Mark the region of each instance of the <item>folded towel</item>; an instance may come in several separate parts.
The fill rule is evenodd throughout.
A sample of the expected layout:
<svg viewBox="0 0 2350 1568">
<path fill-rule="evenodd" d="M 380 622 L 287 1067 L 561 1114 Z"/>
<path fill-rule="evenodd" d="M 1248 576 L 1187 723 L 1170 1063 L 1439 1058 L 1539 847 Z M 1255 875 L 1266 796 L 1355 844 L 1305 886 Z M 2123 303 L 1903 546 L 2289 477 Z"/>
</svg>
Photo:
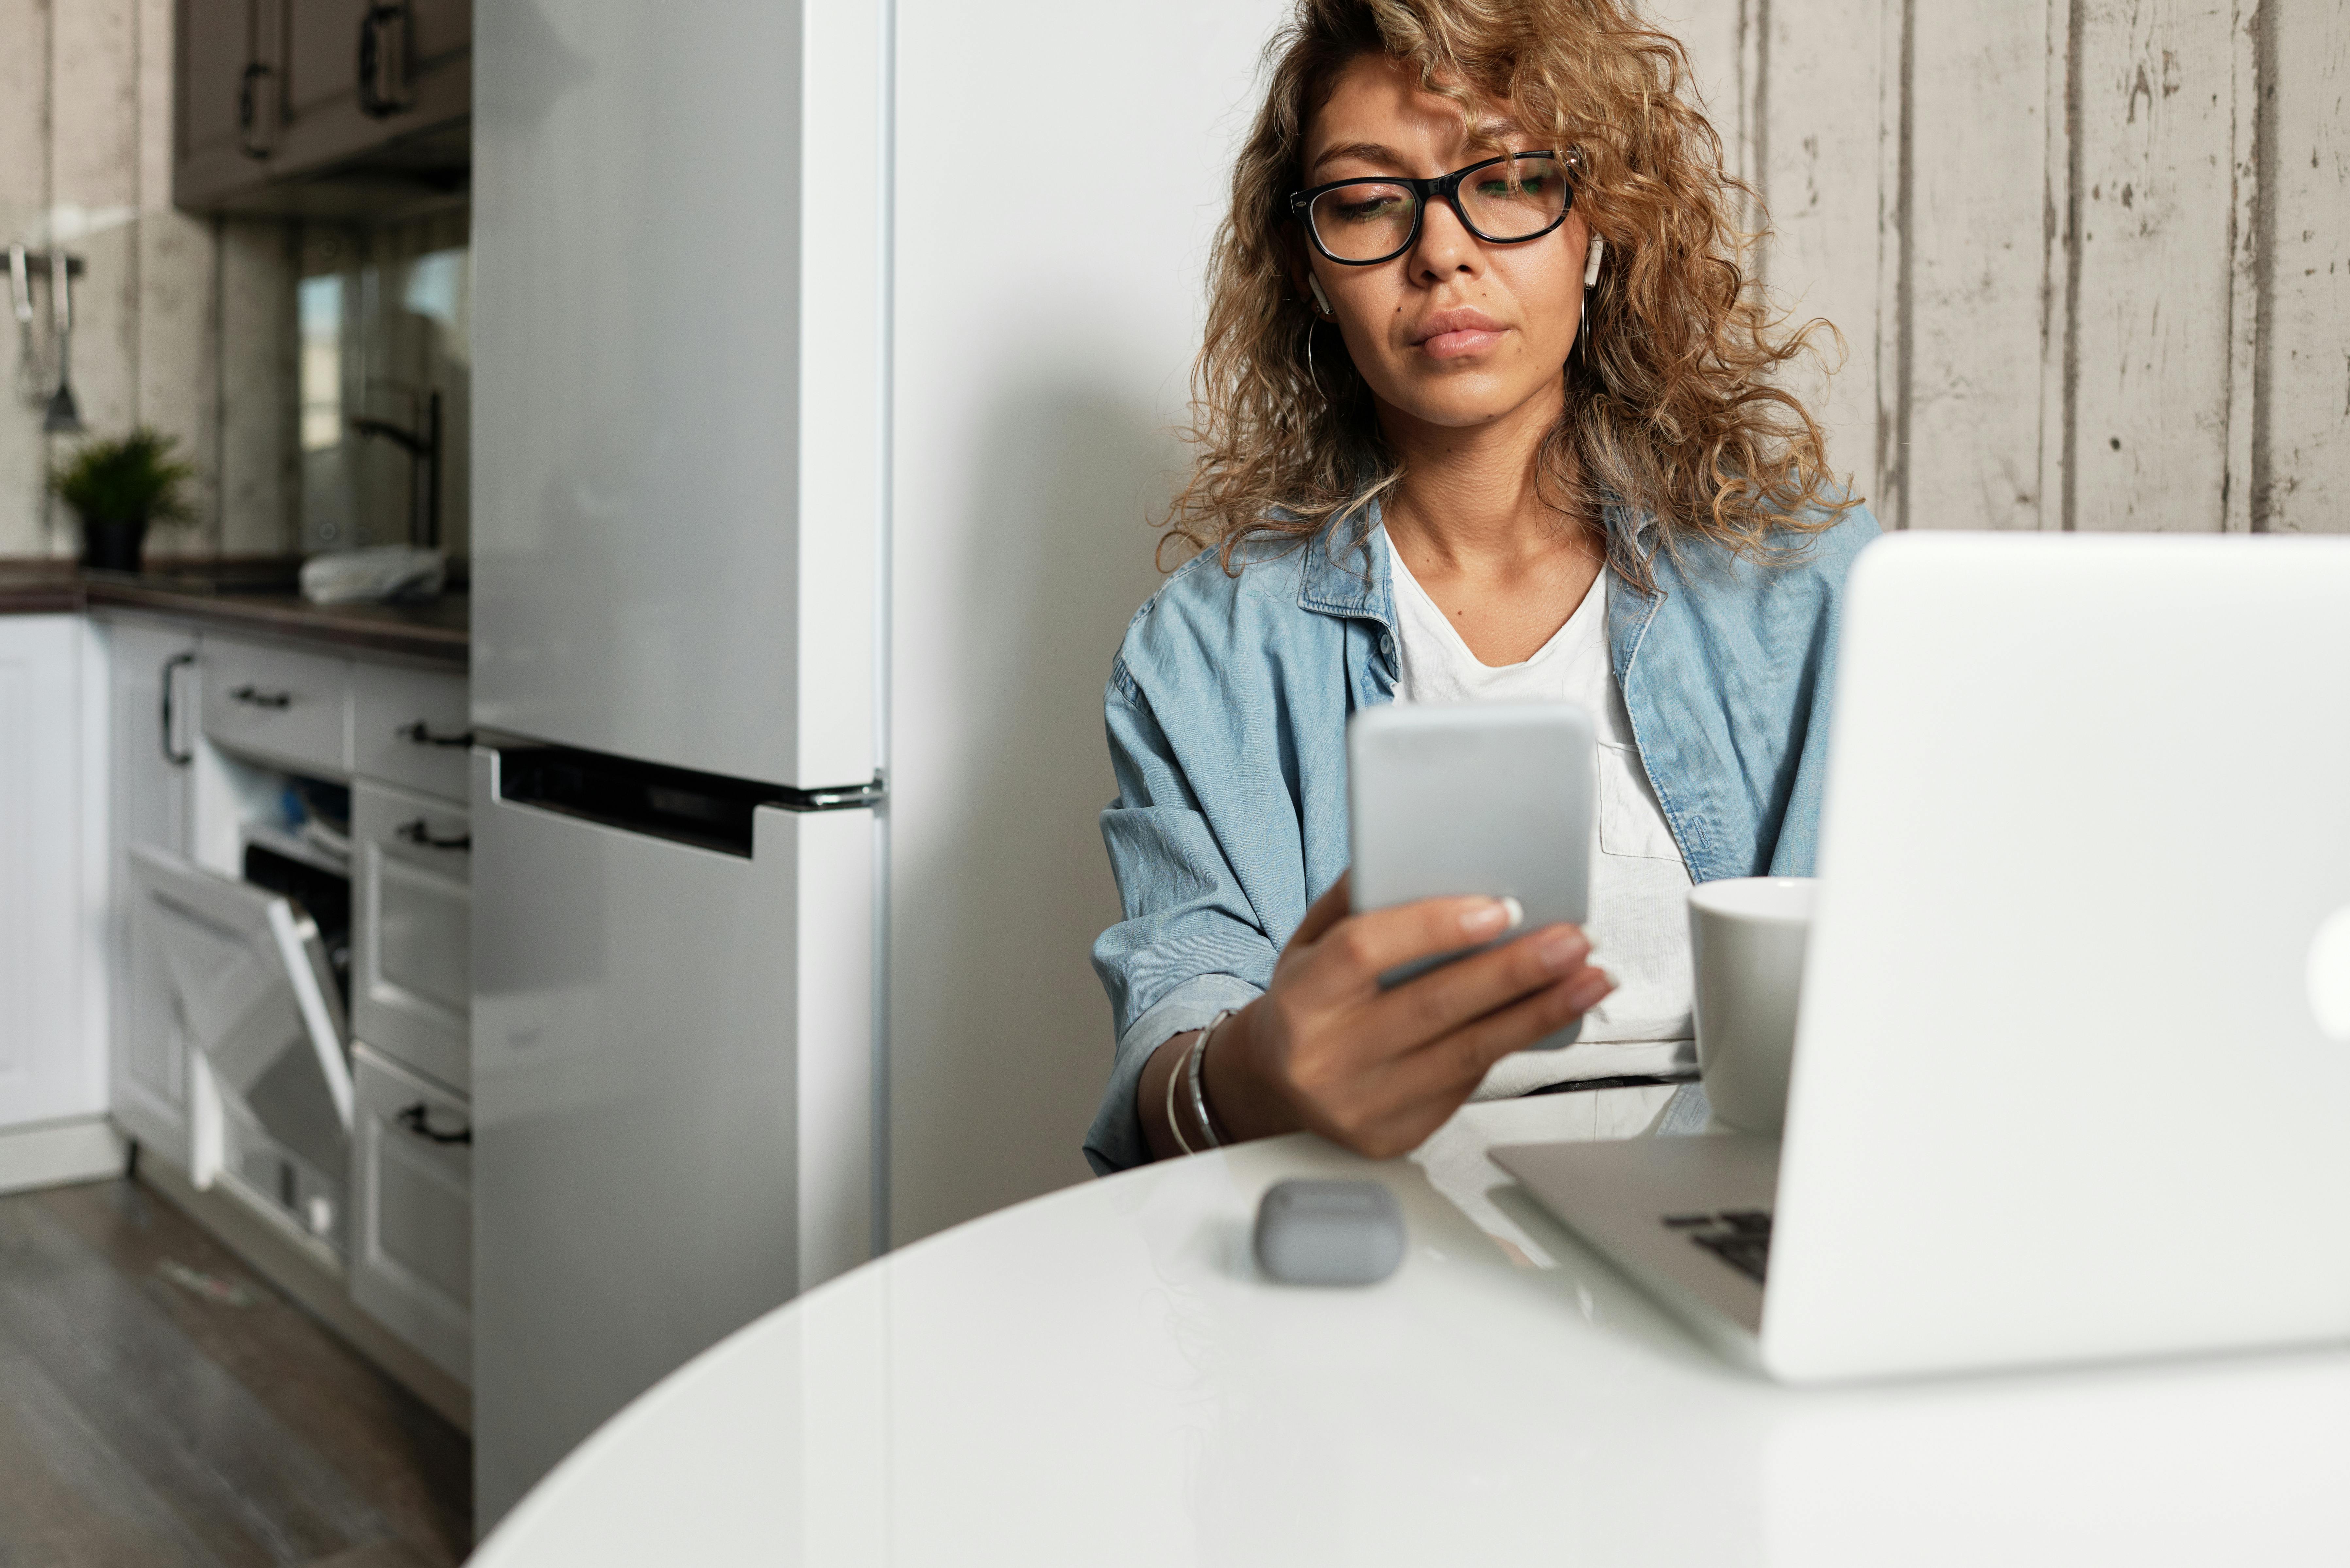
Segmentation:
<svg viewBox="0 0 2350 1568">
<path fill-rule="evenodd" d="M 432 598 L 441 591 L 446 577 L 446 558 L 443 551 L 406 546 L 386 546 L 315 555 L 304 563 L 299 575 L 303 597 L 313 603 L 325 604 Z"/>
</svg>

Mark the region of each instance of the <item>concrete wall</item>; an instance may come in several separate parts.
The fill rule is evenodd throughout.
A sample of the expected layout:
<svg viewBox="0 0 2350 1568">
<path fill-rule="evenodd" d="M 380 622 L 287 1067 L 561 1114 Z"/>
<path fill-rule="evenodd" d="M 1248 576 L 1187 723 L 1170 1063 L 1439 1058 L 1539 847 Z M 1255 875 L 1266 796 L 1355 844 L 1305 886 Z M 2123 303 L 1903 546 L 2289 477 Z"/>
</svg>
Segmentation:
<svg viewBox="0 0 2350 1568">
<path fill-rule="evenodd" d="M 1890 526 L 2321 531 L 2350 530 L 2350 16 L 2319 0 L 1658 0 L 1694 56 L 1709 102 L 1779 231 L 1761 258 L 1762 276 L 1789 309 L 1831 318 L 1849 338 L 1851 356 L 1829 399 L 1836 461 Z"/>
<path fill-rule="evenodd" d="M 158 530 L 149 547 L 156 555 L 269 554 L 292 547 L 296 464 L 290 399 L 294 344 L 289 234 L 280 224 L 195 219 L 171 209 L 172 0 L 0 0 L 0 243 L 61 244 L 88 259 L 75 297 L 74 381 L 86 426 L 113 435 L 144 421 L 177 436 L 202 472 L 193 494 L 200 520 L 192 528 Z M 18 348 L 12 319 L 0 323 L 0 556 L 68 555 L 79 548 L 75 519 L 46 495 L 42 477 L 64 444 L 41 433 L 41 406 L 17 394 Z M 37 289 L 37 355 L 50 358 L 46 286 Z"/>
</svg>

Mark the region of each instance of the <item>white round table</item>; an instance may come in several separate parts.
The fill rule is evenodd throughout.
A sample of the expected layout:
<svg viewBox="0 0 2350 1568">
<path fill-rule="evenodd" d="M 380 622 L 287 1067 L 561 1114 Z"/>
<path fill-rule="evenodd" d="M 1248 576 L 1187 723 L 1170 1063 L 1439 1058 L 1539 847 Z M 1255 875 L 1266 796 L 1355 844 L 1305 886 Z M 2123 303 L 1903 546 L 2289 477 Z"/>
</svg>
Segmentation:
<svg viewBox="0 0 2350 1568">
<path fill-rule="evenodd" d="M 1742 1564 L 2301 1563 L 2350 1557 L 2350 1356 L 2332 1351 L 1847 1389 L 1783 1390 L 1718 1360 L 1611 1271 L 1508 1193 L 1498 1198 L 1550 1264 L 1514 1262 L 1409 1162 L 1371 1165 L 1301 1136 L 1157 1166 L 1032 1201 L 912 1245 L 771 1314 L 708 1352 L 626 1409 L 546 1479 L 484 1544 L 475 1568 L 578 1568 L 589 1564 L 1015 1564 L 1632 1563 Z M 1406 1263 L 1385 1284 L 1356 1292 L 1283 1288 L 1256 1276 L 1246 1239 L 1257 1196 L 1274 1179 L 1295 1175 L 1372 1175 L 1399 1191 L 1412 1238 Z M 2312 1215 L 2312 1244 L 2341 1244 L 2342 1216 Z"/>
</svg>

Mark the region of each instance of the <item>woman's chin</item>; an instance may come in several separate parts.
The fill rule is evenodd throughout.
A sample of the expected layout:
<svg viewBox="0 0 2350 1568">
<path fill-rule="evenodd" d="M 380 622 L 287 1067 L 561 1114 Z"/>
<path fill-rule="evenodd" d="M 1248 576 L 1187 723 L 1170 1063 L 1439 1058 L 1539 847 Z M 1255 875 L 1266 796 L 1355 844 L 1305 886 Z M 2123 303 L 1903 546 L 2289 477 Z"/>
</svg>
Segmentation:
<svg viewBox="0 0 2350 1568">
<path fill-rule="evenodd" d="M 1558 394 L 1553 386 L 1480 385 L 1448 378 L 1445 385 L 1414 387 L 1408 397 L 1390 400 L 1391 406 L 1419 424 L 1438 429 L 1471 430 L 1498 423 L 1537 404 L 1545 419 L 1555 416 Z"/>
</svg>

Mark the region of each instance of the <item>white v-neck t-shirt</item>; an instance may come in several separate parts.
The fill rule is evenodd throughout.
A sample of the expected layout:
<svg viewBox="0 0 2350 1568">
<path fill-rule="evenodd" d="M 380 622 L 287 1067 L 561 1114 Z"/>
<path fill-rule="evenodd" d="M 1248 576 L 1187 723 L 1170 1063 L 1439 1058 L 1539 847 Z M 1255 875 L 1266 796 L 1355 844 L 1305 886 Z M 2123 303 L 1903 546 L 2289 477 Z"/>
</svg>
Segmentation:
<svg viewBox="0 0 2350 1568">
<path fill-rule="evenodd" d="M 1387 542 L 1399 622 L 1399 701 L 1447 704 L 1493 701 L 1568 701 L 1586 709 L 1593 720 L 1598 775 L 1587 931 L 1595 942 L 1594 961 L 1616 979 L 1617 988 L 1586 1016 L 1578 1043 L 1564 1050 L 1519 1052 L 1494 1065 L 1473 1098 L 1500 1098 L 1572 1080 L 1683 1072 L 1694 1065 L 1691 962 L 1686 901 L 1692 882 L 1645 769 L 1609 658 L 1606 617 L 1609 574 L 1605 568 L 1565 626 L 1523 663 L 1495 667 L 1480 663 L 1451 622 Z"/>
</svg>

